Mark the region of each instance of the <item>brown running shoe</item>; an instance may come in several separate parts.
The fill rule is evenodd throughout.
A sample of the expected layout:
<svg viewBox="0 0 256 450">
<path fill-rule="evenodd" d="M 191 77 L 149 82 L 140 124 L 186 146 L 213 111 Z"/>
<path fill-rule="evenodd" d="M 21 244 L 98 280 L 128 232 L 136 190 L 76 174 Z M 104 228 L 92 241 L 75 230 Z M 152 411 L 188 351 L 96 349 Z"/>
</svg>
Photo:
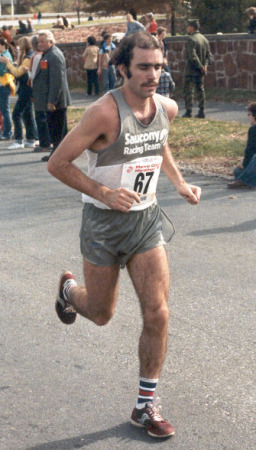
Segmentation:
<svg viewBox="0 0 256 450">
<path fill-rule="evenodd" d="M 72 306 L 68 301 L 65 295 L 63 290 L 65 282 L 70 279 L 74 279 L 75 281 L 75 278 L 71 272 L 63 272 L 60 279 L 59 288 L 57 297 L 55 305 L 56 312 L 59 318 L 63 323 L 68 325 L 74 323 L 76 319 L 77 314 L 75 310 Z"/>
<path fill-rule="evenodd" d="M 159 411 L 160 407 L 154 406 L 152 402 L 148 402 L 143 409 L 139 409 L 135 408 L 134 409 L 131 416 L 131 424 L 137 427 L 146 428 L 149 435 L 156 438 L 166 438 L 174 435 L 175 433 L 174 429 L 170 423 L 162 418 Z"/>
</svg>

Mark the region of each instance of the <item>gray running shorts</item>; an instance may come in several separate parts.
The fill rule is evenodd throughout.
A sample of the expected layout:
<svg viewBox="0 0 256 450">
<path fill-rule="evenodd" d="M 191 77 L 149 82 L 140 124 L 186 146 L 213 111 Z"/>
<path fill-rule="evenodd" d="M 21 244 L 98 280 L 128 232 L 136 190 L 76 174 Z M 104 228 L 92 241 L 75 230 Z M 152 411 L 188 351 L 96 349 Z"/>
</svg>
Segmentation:
<svg viewBox="0 0 256 450">
<path fill-rule="evenodd" d="M 174 227 L 170 220 L 157 204 L 153 204 L 149 208 L 139 211 L 132 211 L 125 213 L 115 210 L 101 209 L 96 207 L 90 203 L 85 203 L 82 216 L 82 222 L 80 234 L 80 242 L 81 252 L 84 258 L 91 263 L 100 266 L 109 266 L 119 264 L 123 269 L 132 255 L 147 251 L 158 246 L 164 245 L 170 241 L 174 234 Z"/>
</svg>

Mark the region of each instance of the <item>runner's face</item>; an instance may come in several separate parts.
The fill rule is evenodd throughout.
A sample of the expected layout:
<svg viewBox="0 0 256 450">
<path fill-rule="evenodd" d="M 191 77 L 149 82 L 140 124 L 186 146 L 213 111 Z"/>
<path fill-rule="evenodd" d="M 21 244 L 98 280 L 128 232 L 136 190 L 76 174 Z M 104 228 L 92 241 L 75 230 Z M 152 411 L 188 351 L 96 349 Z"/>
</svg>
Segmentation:
<svg viewBox="0 0 256 450">
<path fill-rule="evenodd" d="M 131 75 L 130 79 L 126 77 L 125 82 L 134 93 L 139 97 L 143 98 L 152 97 L 155 92 L 160 78 L 163 61 L 163 57 L 162 53 L 160 49 L 141 49 L 135 47 L 133 53 L 133 57 L 130 63 L 129 71 Z"/>
</svg>

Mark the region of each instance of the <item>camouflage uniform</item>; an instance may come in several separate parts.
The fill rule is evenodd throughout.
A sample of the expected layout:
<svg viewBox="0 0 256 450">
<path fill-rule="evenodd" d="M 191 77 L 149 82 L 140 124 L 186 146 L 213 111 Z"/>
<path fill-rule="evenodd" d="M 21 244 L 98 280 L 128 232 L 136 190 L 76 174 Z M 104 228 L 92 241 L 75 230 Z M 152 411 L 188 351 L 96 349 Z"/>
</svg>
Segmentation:
<svg viewBox="0 0 256 450">
<path fill-rule="evenodd" d="M 186 43 L 185 52 L 186 61 L 184 77 L 184 94 L 186 111 L 190 113 L 192 112 L 194 93 L 194 87 L 197 95 L 199 111 L 204 111 L 205 100 L 204 81 L 204 67 L 210 64 L 212 57 L 210 50 L 208 40 L 197 30 L 191 34 Z"/>
</svg>

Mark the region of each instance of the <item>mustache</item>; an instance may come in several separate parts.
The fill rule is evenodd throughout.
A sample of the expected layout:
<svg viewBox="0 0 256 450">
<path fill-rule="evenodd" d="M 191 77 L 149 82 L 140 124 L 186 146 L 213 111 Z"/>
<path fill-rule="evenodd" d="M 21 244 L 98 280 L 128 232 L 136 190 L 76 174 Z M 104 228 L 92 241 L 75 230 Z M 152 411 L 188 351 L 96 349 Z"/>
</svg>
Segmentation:
<svg viewBox="0 0 256 450">
<path fill-rule="evenodd" d="M 141 85 L 143 87 L 155 86 L 158 86 L 158 83 L 154 82 L 146 82 Z"/>
</svg>

